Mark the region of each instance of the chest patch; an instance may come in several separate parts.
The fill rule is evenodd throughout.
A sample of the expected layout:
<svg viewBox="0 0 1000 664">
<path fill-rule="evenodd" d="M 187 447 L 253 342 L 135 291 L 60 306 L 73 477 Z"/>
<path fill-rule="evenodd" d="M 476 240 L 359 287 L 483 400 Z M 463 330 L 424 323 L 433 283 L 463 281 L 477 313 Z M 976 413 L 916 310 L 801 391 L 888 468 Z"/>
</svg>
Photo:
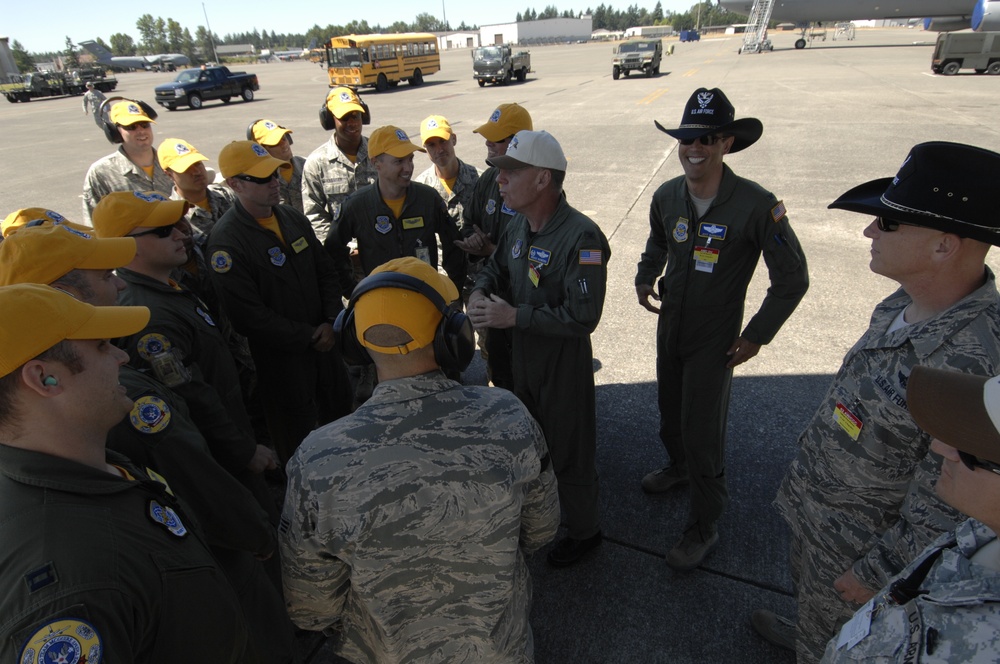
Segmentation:
<svg viewBox="0 0 1000 664">
<path fill-rule="evenodd" d="M 415 229 L 424 227 L 424 222 L 423 217 L 413 217 L 411 218 L 405 218 L 401 220 L 402 227 L 404 230 Z"/>
<path fill-rule="evenodd" d="M 494 214 L 496 210 L 496 203 L 494 199 L 489 199 L 486 204 L 486 213 L 490 215 Z"/>
<path fill-rule="evenodd" d="M 523 239 L 517 239 L 514 244 L 511 251 L 511 255 L 513 259 L 518 259 L 522 255 L 523 247 Z"/>
<path fill-rule="evenodd" d="M 531 261 L 540 265 L 545 265 L 549 264 L 551 257 L 551 251 L 533 246 L 529 248 L 528 259 Z"/>
<path fill-rule="evenodd" d="M 196 308 L 196 312 L 209 326 L 215 327 L 214 321 L 210 314 L 204 309 L 199 306 Z"/>
<path fill-rule="evenodd" d="M 725 240 L 728 229 L 727 225 L 723 225 L 703 222 L 699 224 L 698 231 L 698 236 L 712 240 Z"/>
<path fill-rule="evenodd" d="M 689 222 L 686 218 L 680 217 L 675 223 L 672 233 L 672 236 L 675 242 L 682 243 L 687 241 L 689 237 Z"/>
<path fill-rule="evenodd" d="M 393 225 L 389 217 L 384 215 L 376 216 L 374 227 L 377 232 L 381 234 L 387 234 L 393 229 Z"/>
<path fill-rule="evenodd" d="M 270 262 L 277 267 L 282 267 L 286 261 L 286 256 L 279 247 L 271 247 L 267 252 L 270 258 Z"/>
<path fill-rule="evenodd" d="M 169 532 L 173 535 L 180 538 L 186 537 L 188 531 L 177 514 L 171 507 L 162 505 L 155 499 L 149 501 L 147 516 L 154 522 L 164 527 Z"/>
<path fill-rule="evenodd" d="M 296 253 L 299 253 L 308 247 L 308 243 L 304 236 L 294 241 L 291 246 Z"/>
</svg>

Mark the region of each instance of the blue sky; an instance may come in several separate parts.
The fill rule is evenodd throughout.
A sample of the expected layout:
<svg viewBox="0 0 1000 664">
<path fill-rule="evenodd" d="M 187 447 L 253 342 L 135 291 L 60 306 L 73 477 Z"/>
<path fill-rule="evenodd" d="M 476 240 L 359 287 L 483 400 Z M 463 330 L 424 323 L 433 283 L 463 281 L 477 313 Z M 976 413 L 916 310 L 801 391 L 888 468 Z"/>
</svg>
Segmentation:
<svg viewBox="0 0 1000 664">
<path fill-rule="evenodd" d="M 186 0 L 164 3 L 81 3 L 77 0 L 50 0 L 38 5 L 28 2 L 10 2 L 0 13 L 0 35 L 19 40 L 29 52 L 64 50 L 67 35 L 76 43 L 101 36 L 106 42 L 111 34 L 119 32 L 130 34 L 137 40 L 136 19 L 145 12 L 164 19 L 172 18 L 194 33 L 197 26 L 206 24 L 201 1 Z M 371 24 L 389 25 L 397 20 L 412 22 L 419 12 L 442 17 L 442 2 L 419 0 L 369 0 L 353 3 L 358 9 L 341 10 L 350 3 L 317 3 L 298 0 L 281 3 L 270 0 L 206 0 L 204 4 L 212 30 L 219 35 L 267 29 L 280 33 L 305 33 L 312 25 L 345 24 L 353 20 L 366 20 Z M 444 15 L 453 27 L 461 23 L 481 25 L 514 21 L 517 13 L 530 7 L 539 12 L 551 3 L 561 11 L 572 10 L 576 12 L 601 5 L 601 0 L 587 3 L 574 0 L 572 4 L 555 0 L 513 0 L 513 4 L 444 0 Z M 652 10 L 657 0 L 624 0 L 616 1 L 602 0 L 605 4 L 623 12 L 631 3 Z M 695 4 L 696 0 L 661 0 L 664 11 L 685 11 Z"/>
</svg>

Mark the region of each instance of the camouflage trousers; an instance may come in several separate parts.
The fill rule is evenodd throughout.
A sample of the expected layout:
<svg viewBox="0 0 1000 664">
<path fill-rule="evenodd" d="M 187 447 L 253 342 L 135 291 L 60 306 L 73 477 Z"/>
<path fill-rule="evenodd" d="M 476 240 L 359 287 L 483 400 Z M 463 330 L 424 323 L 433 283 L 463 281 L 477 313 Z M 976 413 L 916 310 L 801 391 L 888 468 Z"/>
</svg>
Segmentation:
<svg viewBox="0 0 1000 664">
<path fill-rule="evenodd" d="M 811 539 L 807 533 L 795 528 L 791 538 L 790 564 L 797 605 L 796 640 L 797 663 L 802 664 L 813 664 L 821 660 L 829 640 L 838 634 L 841 626 L 851 618 L 860 605 L 855 606 L 844 601 L 832 583 L 852 565 L 856 557 L 823 545 Z"/>
</svg>

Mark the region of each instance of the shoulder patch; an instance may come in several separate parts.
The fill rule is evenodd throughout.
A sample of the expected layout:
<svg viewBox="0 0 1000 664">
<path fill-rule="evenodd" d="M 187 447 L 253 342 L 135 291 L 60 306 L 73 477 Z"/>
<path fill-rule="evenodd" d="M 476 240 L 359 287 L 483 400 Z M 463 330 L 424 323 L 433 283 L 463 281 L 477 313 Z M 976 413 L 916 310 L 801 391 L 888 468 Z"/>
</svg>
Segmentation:
<svg viewBox="0 0 1000 664">
<path fill-rule="evenodd" d="M 151 333 L 143 336 L 137 341 L 137 351 L 142 359 L 149 361 L 156 355 L 170 350 L 172 346 L 171 342 L 164 335 L 156 333 Z"/>
<path fill-rule="evenodd" d="M 777 222 L 787 215 L 787 211 L 783 201 L 778 201 L 777 205 L 771 209 L 770 213 L 774 222 Z"/>
<path fill-rule="evenodd" d="M 593 250 L 581 249 L 579 252 L 579 265 L 602 265 L 602 250 Z"/>
<path fill-rule="evenodd" d="M 232 268 L 232 260 L 231 256 L 227 251 L 220 250 L 213 253 L 211 257 L 211 265 L 213 270 L 218 273 L 226 273 Z"/>
<path fill-rule="evenodd" d="M 91 624 L 82 620 L 70 618 L 55 618 L 41 625 L 24 643 L 17 661 L 20 664 L 51 664 L 55 662 L 63 662 L 69 664 L 80 664 L 101 662 L 103 654 L 103 645 L 101 636 Z"/>
<path fill-rule="evenodd" d="M 161 432 L 169 425 L 171 418 L 171 412 L 169 407 L 164 401 L 157 397 L 149 395 L 141 397 L 135 401 L 129 416 L 130 425 L 141 434 L 153 434 Z"/>
</svg>

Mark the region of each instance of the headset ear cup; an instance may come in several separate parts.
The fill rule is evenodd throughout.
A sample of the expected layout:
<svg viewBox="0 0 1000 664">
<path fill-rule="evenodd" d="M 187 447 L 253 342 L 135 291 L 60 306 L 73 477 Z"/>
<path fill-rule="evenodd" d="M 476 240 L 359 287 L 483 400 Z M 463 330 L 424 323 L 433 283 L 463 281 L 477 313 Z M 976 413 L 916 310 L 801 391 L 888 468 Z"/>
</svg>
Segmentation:
<svg viewBox="0 0 1000 664">
<path fill-rule="evenodd" d="M 148 117 L 152 120 L 156 120 L 158 116 L 157 111 L 152 106 L 145 102 L 140 100 L 133 100 L 138 104 L 145 114 Z"/>
<path fill-rule="evenodd" d="M 334 332 L 337 346 L 345 362 L 350 365 L 357 366 L 372 364 L 373 360 L 367 350 L 360 342 L 357 337 L 354 319 L 353 299 L 346 309 L 339 313 L 334 323 Z"/>
<path fill-rule="evenodd" d="M 319 119 L 321 126 L 324 130 L 330 131 L 335 129 L 335 122 L 332 114 L 327 107 L 325 100 L 319 111 Z"/>
<path fill-rule="evenodd" d="M 359 102 L 363 109 L 362 118 L 362 125 L 371 125 L 371 114 L 368 105 L 363 101 L 361 101 L 359 96 Z"/>
<path fill-rule="evenodd" d="M 435 359 L 445 372 L 462 372 L 467 368 L 473 358 L 475 350 L 475 342 L 474 333 L 471 322 L 465 313 L 448 309 L 444 314 L 435 334 L 434 345 Z"/>
</svg>

